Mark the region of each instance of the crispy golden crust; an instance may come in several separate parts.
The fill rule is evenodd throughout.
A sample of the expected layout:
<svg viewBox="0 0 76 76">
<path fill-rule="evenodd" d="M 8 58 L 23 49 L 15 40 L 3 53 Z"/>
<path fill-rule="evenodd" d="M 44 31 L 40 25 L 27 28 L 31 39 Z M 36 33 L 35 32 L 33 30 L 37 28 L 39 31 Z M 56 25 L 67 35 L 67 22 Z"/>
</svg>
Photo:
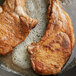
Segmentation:
<svg viewBox="0 0 76 76">
<path fill-rule="evenodd" d="M 72 23 L 70 18 L 66 12 L 61 8 L 59 3 L 58 0 L 49 0 L 50 6 L 49 4 L 48 13 L 49 23 L 47 27 L 47 29 L 44 35 L 41 39 L 40 42 L 36 43 L 32 43 L 32 44 L 28 46 L 28 52 L 30 53 L 30 57 L 33 69 L 38 73 L 42 75 L 45 75 L 56 74 L 60 72 L 64 65 L 66 63 L 70 56 L 72 52 L 72 50 L 74 46 L 75 39 L 74 36 Z"/>
<path fill-rule="evenodd" d="M 14 47 L 23 41 L 24 41 L 27 36 L 32 28 L 35 27 L 36 23 L 37 25 L 37 20 L 30 18 L 24 11 L 24 0 L 11 0 L 13 1 L 9 0 L 6 0 L 4 4 L 3 3 L 3 7 L 0 7 L 0 53 L 1 55 L 5 55 L 12 51 Z"/>
</svg>

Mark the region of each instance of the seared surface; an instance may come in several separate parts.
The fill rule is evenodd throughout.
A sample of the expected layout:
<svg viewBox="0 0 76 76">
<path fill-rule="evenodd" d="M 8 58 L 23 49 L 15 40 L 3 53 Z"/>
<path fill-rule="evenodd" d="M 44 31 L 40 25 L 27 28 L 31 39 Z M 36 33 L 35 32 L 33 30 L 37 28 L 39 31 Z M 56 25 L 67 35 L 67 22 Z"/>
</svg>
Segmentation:
<svg viewBox="0 0 76 76">
<path fill-rule="evenodd" d="M 3 5 L 4 6 L 0 7 L 0 54 L 5 55 L 13 50 L 13 48 L 21 42 L 25 40 L 26 37 L 29 33 L 32 28 L 37 24 L 37 20 L 35 20 L 31 18 L 26 14 L 24 10 L 25 0 L 6 0 Z"/>
<path fill-rule="evenodd" d="M 70 18 L 69 16 L 61 7 L 58 0 L 49 0 L 48 15 L 49 23 L 47 27 L 47 29 L 44 35 L 41 40 L 37 43 L 32 43 L 32 44 L 28 46 L 28 52 L 30 53 L 30 57 L 33 69 L 38 73 L 44 75 L 56 74 L 60 72 L 64 65 L 66 63 L 70 56 L 72 52 L 72 50 L 74 46 L 75 40 L 74 36 L 72 23 Z"/>
</svg>

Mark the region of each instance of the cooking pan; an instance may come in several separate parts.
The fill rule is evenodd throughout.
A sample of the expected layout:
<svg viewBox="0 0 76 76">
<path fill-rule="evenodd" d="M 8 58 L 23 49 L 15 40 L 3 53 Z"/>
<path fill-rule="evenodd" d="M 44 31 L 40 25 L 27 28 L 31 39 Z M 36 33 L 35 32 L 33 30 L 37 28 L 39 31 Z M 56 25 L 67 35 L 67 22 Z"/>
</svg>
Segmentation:
<svg viewBox="0 0 76 76">
<path fill-rule="evenodd" d="M 75 39 L 76 37 L 76 0 L 61 0 L 60 2 L 65 11 L 69 14 L 72 20 L 74 29 Z M 31 72 L 29 75 L 27 74 L 22 75 L 24 74 L 22 73 L 20 73 L 7 67 L 6 65 L 1 62 L 0 63 L 0 76 L 18 76 L 16 75 L 21 76 L 22 76 L 26 75 L 24 76 L 28 75 L 26 76 L 31 76 Z M 76 49 L 75 51 L 76 48 L 76 44 L 73 50 L 72 54 L 70 58 L 64 67 L 61 72 L 63 72 L 67 71 L 73 67 L 76 66 Z M 0 0 L 0 5 L 3 5 L 1 4 L 5 1 L 4 0 Z M 29 74 L 29 69 L 28 72 Z M 32 70 L 32 72 L 33 72 L 33 71 Z M 71 76 L 72 76 L 72 75 L 71 74 Z"/>
</svg>

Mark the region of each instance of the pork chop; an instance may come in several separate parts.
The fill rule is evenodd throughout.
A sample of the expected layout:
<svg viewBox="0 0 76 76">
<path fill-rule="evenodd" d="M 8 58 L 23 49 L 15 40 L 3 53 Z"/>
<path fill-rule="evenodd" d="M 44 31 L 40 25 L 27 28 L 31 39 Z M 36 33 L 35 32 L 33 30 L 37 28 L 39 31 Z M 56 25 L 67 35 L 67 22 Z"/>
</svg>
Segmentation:
<svg viewBox="0 0 76 76">
<path fill-rule="evenodd" d="M 49 22 L 47 28 L 47 29 L 44 35 L 38 43 L 32 43 L 32 44 L 28 46 L 28 52 L 29 52 L 32 65 L 33 68 L 36 73 L 43 75 L 52 75 L 52 74 L 54 75 L 59 73 L 69 58 L 72 53 L 73 48 L 74 46 L 75 40 L 73 30 L 73 26 L 71 20 L 69 16 L 61 7 L 58 0 L 48 0 L 49 4 L 48 11 L 48 16 Z"/>
<path fill-rule="evenodd" d="M 1 55 L 5 55 L 12 51 L 15 46 L 16 46 L 23 41 L 24 41 L 27 36 L 32 28 L 36 26 L 34 25 L 36 25 L 38 21 L 35 19 L 30 18 L 26 13 L 26 11 L 24 11 L 25 1 L 26 0 L 5 0 L 4 4 L 1 6 L 0 7 L 0 53 Z"/>
</svg>

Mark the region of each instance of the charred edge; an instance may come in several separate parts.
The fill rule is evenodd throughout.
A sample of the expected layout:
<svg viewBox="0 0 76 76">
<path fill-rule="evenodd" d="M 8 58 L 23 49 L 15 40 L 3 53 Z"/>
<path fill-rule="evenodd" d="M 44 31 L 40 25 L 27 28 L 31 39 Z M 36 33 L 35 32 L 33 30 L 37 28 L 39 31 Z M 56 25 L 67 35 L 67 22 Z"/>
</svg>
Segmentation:
<svg viewBox="0 0 76 76">
<path fill-rule="evenodd" d="M 48 0 L 49 6 L 48 4 L 48 9 L 47 13 L 48 19 L 50 18 L 52 11 L 52 1 L 50 0 Z"/>
</svg>

